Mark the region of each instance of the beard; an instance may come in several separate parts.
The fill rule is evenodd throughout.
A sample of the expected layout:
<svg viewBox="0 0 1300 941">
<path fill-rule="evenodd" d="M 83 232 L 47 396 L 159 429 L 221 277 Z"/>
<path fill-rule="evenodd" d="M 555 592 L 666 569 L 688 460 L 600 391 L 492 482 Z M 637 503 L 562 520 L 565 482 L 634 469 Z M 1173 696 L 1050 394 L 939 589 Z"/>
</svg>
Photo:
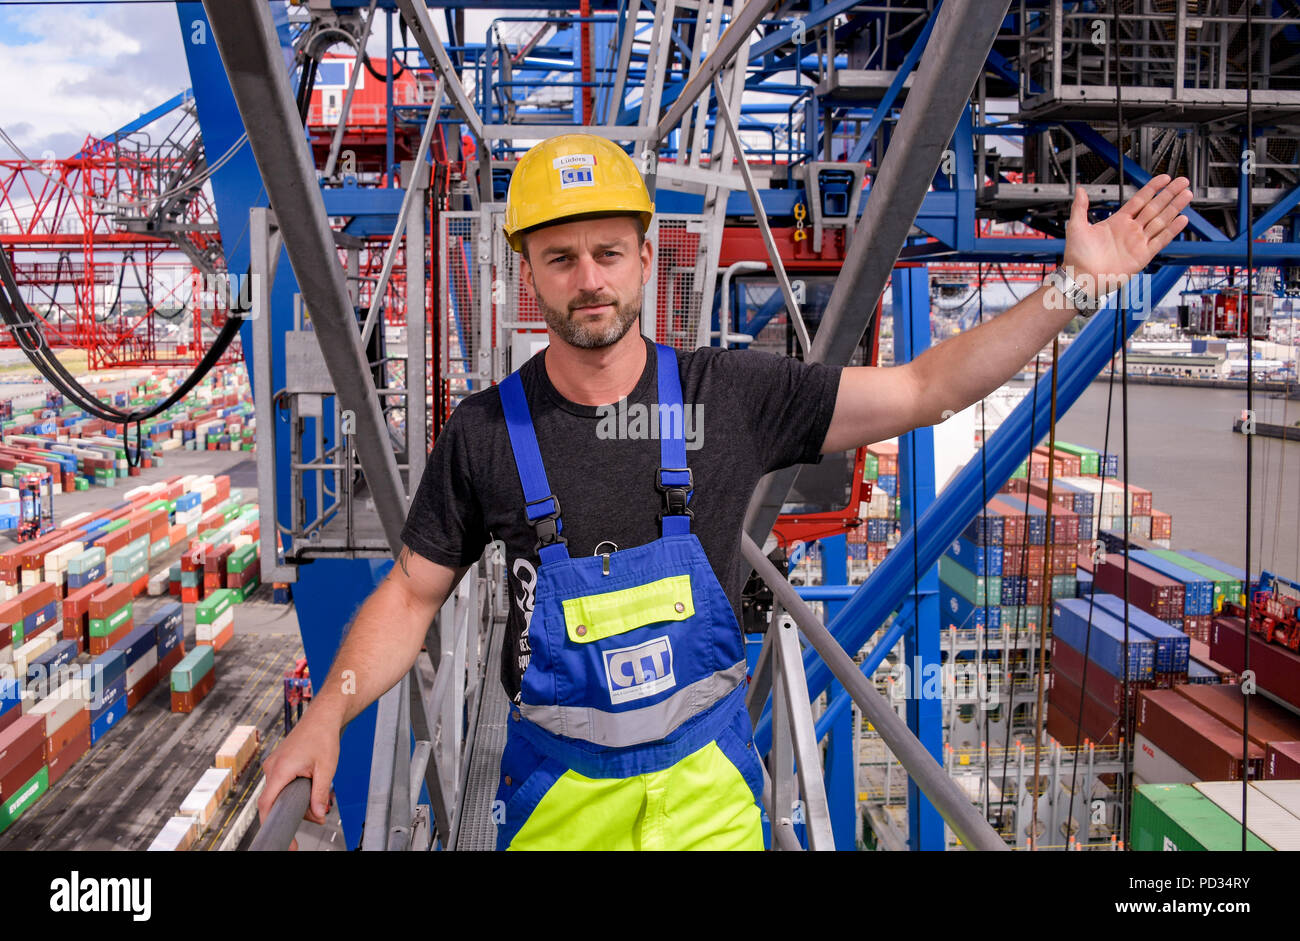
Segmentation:
<svg viewBox="0 0 1300 941">
<path fill-rule="evenodd" d="M 639 292 L 630 302 L 625 303 L 614 297 L 602 297 L 598 295 L 582 294 L 572 300 L 565 311 L 551 307 L 540 294 L 536 294 L 536 300 L 548 326 L 569 345 L 583 349 L 597 349 L 611 346 L 623 338 L 634 324 L 639 321 L 642 311 L 642 299 Z M 614 309 L 613 319 L 598 325 L 588 325 L 575 320 L 574 313 L 579 307 L 611 304 Z"/>
</svg>

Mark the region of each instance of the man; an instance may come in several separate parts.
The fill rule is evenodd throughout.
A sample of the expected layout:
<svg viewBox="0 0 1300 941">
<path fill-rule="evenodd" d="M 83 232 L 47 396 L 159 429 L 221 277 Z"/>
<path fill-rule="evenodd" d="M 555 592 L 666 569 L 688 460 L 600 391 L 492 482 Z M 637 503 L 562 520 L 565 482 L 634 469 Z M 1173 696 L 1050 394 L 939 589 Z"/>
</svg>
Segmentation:
<svg viewBox="0 0 1300 941">
<path fill-rule="evenodd" d="M 360 611 L 307 715 L 265 763 L 268 783 L 258 804 L 263 816 L 283 786 L 298 775 L 313 778 L 310 819 L 323 820 L 343 726 L 400 679 L 413 663 L 429 625 L 455 583 L 494 538 L 505 543 L 512 603 L 500 679 L 512 703 L 496 807 L 500 848 L 762 848 L 759 806 L 763 774 L 744 707 L 744 661 L 738 599 L 748 572 L 739 549 L 745 507 L 762 474 L 927 426 L 987 395 L 1016 372 L 1076 314 L 1077 286 L 1111 286 L 1141 270 L 1187 223 L 1188 180 L 1157 176 L 1108 220 L 1089 225 L 1086 193 L 1078 189 L 1067 229 L 1064 266 L 1077 280 L 1056 279 L 1002 315 L 895 368 L 826 366 L 763 353 L 710 348 L 681 353 L 653 344 L 638 332 L 642 289 L 652 273 L 653 246 L 643 238 L 654 209 L 636 168 L 622 150 L 602 138 L 573 134 L 546 140 L 523 156 L 510 183 L 505 228 L 525 285 L 545 316 L 550 344 L 499 385 L 466 397 L 439 435 L 404 528 L 398 562 Z M 611 421 L 614 406 L 664 419 L 642 423 Z M 695 419 L 689 454 L 684 424 Z"/>
</svg>

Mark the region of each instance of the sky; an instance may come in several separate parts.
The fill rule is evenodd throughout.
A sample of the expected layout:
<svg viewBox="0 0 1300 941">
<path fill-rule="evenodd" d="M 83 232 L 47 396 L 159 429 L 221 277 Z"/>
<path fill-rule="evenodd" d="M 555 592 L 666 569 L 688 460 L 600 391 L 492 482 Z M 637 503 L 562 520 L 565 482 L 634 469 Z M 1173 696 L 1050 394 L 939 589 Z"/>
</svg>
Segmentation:
<svg viewBox="0 0 1300 941">
<path fill-rule="evenodd" d="M 11 5 L 0 0 L 0 103 L 0 125 L 32 159 L 40 159 L 49 151 L 59 159 L 79 152 L 88 134 L 106 135 L 191 86 L 176 9 L 172 3 L 77 3 L 60 0 L 33 5 Z M 471 36 L 483 34 L 491 14 L 472 10 L 467 17 Z M 382 20 L 373 29 L 368 48 L 382 60 L 385 45 Z M 13 158 L 12 152 L 0 141 L 0 158 Z M 435 17 L 435 26 L 442 35 L 441 17 Z"/>
<path fill-rule="evenodd" d="M 190 86 L 175 8 L 170 4 L 98 4 L 49 3 L 37 6 L 0 6 L 0 87 L 7 91 L 0 100 L 0 124 L 30 158 L 39 159 L 48 151 L 61 158 L 77 153 L 88 134 L 105 135 Z M 0 143 L 0 156 L 14 156 Z"/>
</svg>

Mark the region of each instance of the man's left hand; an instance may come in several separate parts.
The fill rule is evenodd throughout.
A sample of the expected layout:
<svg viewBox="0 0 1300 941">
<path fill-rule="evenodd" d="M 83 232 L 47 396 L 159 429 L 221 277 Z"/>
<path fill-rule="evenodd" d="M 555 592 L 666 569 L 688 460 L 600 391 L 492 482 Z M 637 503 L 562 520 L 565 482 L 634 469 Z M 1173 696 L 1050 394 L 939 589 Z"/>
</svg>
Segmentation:
<svg viewBox="0 0 1300 941">
<path fill-rule="evenodd" d="M 1114 214 L 1095 224 L 1088 223 L 1088 196 L 1082 186 L 1077 187 L 1067 227 L 1063 264 L 1072 270 L 1077 281 L 1081 274 L 1092 279 L 1093 284 L 1085 287 L 1095 297 L 1116 289 L 1139 271 L 1185 227 L 1189 220 L 1182 212 L 1192 201 L 1190 182 L 1186 177 L 1171 178 L 1167 173 L 1154 177 Z"/>
</svg>

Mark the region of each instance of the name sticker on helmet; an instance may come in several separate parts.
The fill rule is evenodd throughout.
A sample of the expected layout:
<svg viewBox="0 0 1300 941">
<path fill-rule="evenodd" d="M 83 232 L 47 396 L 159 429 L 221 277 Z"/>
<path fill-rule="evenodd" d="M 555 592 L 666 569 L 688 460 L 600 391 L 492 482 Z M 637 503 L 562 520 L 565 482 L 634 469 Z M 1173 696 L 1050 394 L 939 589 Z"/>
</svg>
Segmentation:
<svg viewBox="0 0 1300 941">
<path fill-rule="evenodd" d="M 597 163 L 595 156 L 591 154 L 570 154 L 562 156 L 553 159 L 553 168 L 558 169 L 566 167 L 578 165 L 584 165 L 593 166 Z"/>
</svg>

